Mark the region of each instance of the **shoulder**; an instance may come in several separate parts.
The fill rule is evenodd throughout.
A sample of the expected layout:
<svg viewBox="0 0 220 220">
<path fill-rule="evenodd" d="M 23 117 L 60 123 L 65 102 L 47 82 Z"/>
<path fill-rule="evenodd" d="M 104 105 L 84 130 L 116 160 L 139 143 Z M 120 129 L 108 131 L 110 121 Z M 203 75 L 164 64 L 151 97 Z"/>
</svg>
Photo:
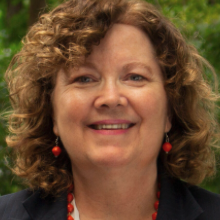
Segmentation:
<svg viewBox="0 0 220 220">
<path fill-rule="evenodd" d="M 5 195 L 0 197 L 0 212 L 1 220 L 8 219 L 12 217 L 12 213 L 16 213 L 17 216 L 21 215 L 24 210 L 23 206 L 23 202 L 33 194 L 30 190 L 26 189 L 16 193 Z M 15 217 L 14 215 L 13 217 Z"/>
<path fill-rule="evenodd" d="M 12 204 L 16 203 L 20 200 L 21 201 L 23 201 L 31 195 L 33 193 L 30 190 L 27 189 L 14 193 L 6 195 L 0 196 L 0 208 L 6 205 L 6 203 L 10 202 Z"/>
<path fill-rule="evenodd" d="M 163 184 L 161 182 L 161 206 L 163 201 L 162 200 L 164 196 L 164 202 L 163 206 L 167 209 L 164 208 L 164 212 L 169 212 L 173 214 L 167 214 L 168 218 L 166 219 L 203 220 L 220 220 L 220 195 L 211 192 L 201 188 L 197 186 L 192 186 L 187 183 L 177 179 L 168 177 L 164 177 Z M 168 203 L 167 198 L 170 198 Z"/>
<path fill-rule="evenodd" d="M 188 188 L 194 197 L 201 206 L 202 207 L 213 207 L 213 206 L 219 209 L 220 209 L 220 195 L 206 190 L 201 188 L 197 186 L 190 186 Z"/>
<path fill-rule="evenodd" d="M 201 188 L 197 186 L 192 186 L 188 187 L 189 190 L 197 202 L 203 210 L 203 214 L 200 216 L 199 220 L 211 219 L 219 219 L 220 217 L 220 195 L 218 194 L 216 194 Z"/>
</svg>

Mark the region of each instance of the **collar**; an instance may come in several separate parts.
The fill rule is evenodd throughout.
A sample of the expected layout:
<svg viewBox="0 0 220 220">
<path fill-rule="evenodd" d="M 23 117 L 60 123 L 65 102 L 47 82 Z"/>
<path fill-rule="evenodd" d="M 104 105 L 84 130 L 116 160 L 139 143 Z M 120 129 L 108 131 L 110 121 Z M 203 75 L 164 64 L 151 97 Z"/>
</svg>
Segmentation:
<svg viewBox="0 0 220 220">
<path fill-rule="evenodd" d="M 193 196 L 188 188 L 187 184 L 179 180 L 169 177 L 165 172 L 161 174 L 160 173 L 161 183 L 161 191 L 159 208 L 158 213 L 157 220 L 195 220 L 199 215 L 203 213 L 202 209 Z"/>
<path fill-rule="evenodd" d="M 203 213 L 202 209 L 193 196 L 188 188 L 186 183 L 184 183 L 179 180 L 170 178 L 166 173 L 160 173 L 161 185 L 161 190 L 160 203 L 158 213 L 157 220 L 195 220 L 199 215 Z M 45 198 L 41 198 L 41 191 L 39 190 L 34 192 L 30 197 L 23 202 L 24 207 L 30 216 L 34 220 L 46 220 L 50 219 L 57 220 L 66 220 L 67 212 L 67 202 L 66 198 L 68 193 L 64 193 L 58 198 L 54 199 L 53 197 L 49 196 Z"/>
<path fill-rule="evenodd" d="M 57 220 L 66 220 L 67 216 L 67 194 L 66 192 L 62 194 L 61 195 L 61 196 L 55 199 L 55 198 L 51 196 L 43 197 L 42 196 L 41 190 L 37 190 L 27 199 L 22 203 L 24 207 L 28 213 L 32 220 L 46 220 L 50 219 Z"/>
</svg>

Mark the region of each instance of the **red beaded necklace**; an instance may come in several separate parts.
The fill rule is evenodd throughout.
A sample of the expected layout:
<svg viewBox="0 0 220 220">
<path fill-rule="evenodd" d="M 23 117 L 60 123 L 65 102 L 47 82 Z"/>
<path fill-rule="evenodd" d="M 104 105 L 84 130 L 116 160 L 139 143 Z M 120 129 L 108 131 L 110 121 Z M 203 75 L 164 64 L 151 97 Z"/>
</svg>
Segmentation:
<svg viewBox="0 0 220 220">
<path fill-rule="evenodd" d="M 67 207 L 68 216 L 67 214 L 67 220 L 74 220 L 74 219 L 71 215 L 71 214 L 74 210 L 74 206 L 70 203 L 73 201 L 73 197 L 74 198 L 72 193 L 73 191 L 74 186 L 72 185 L 71 185 L 68 190 L 67 201 L 68 202 Z M 154 207 L 156 211 L 152 214 L 152 220 L 156 220 L 157 216 L 158 209 L 159 205 L 160 192 L 158 189 L 157 196 L 158 200 L 154 203 Z M 158 184 L 158 188 L 160 189 L 160 184 Z"/>
<path fill-rule="evenodd" d="M 73 188 L 74 188 L 73 184 L 69 187 L 67 197 L 67 212 L 68 212 L 67 216 L 67 220 L 74 220 L 74 219 L 71 215 L 71 214 L 74 210 L 74 206 L 70 203 L 72 202 L 74 197 L 73 196 L 72 191 L 73 193 Z"/>
</svg>

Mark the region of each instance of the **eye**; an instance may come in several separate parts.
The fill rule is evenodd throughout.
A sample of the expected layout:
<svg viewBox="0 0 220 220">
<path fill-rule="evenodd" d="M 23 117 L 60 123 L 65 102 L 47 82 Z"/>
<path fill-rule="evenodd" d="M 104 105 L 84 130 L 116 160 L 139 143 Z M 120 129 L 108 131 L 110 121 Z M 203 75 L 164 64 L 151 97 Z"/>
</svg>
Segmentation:
<svg viewBox="0 0 220 220">
<path fill-rule="evenodd" d="M 85 84 L 88 83 L 95 81 L 91 78 L 87 76 L 81 76 L 79 77 L 78 77 L 73 81 L 76 82 L 84 84 L 85 82 Z"/>
<path fill-rule="evenodd" d="M 141 76 L 142 75 L 133 74 L 129 76 L 129 79 L 133 81 L 141 81 L 145 80 L 145 77 Z"/>
</svg>

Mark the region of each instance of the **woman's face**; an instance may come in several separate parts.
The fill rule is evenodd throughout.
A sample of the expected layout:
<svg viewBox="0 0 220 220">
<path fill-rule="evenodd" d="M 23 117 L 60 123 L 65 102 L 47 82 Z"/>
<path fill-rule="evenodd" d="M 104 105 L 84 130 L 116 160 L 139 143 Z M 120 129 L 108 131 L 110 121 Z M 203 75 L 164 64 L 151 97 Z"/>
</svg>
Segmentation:
<svg viewBox="0 0 220 220">
<path fill-rule="evenodd" d="M 144 32 L 133 26 L 121 24 L 115 24 L 107 33 L 98 46 L 93 46 L 93 51 L 85 60 L 84 65 L 77 69 L 71 69 L 67 72 L 61 69 L 58 73 L 53 96 L 54 120 L 54 133 L 61 138 L 62 142 L 70 157 L 73 165 L 77 167 L 108 166 L 121 166 L 135 164 L 138 166 L 146 166 L 152 164 L 156 164 L 156 160 L 162 144 L 164 133 L 170 131 L 171 125 L 168 115 L 168 105 L 163 78 L 160 68 L 154 54 L 154 50 L 150 41 Z"/>
</svg>

